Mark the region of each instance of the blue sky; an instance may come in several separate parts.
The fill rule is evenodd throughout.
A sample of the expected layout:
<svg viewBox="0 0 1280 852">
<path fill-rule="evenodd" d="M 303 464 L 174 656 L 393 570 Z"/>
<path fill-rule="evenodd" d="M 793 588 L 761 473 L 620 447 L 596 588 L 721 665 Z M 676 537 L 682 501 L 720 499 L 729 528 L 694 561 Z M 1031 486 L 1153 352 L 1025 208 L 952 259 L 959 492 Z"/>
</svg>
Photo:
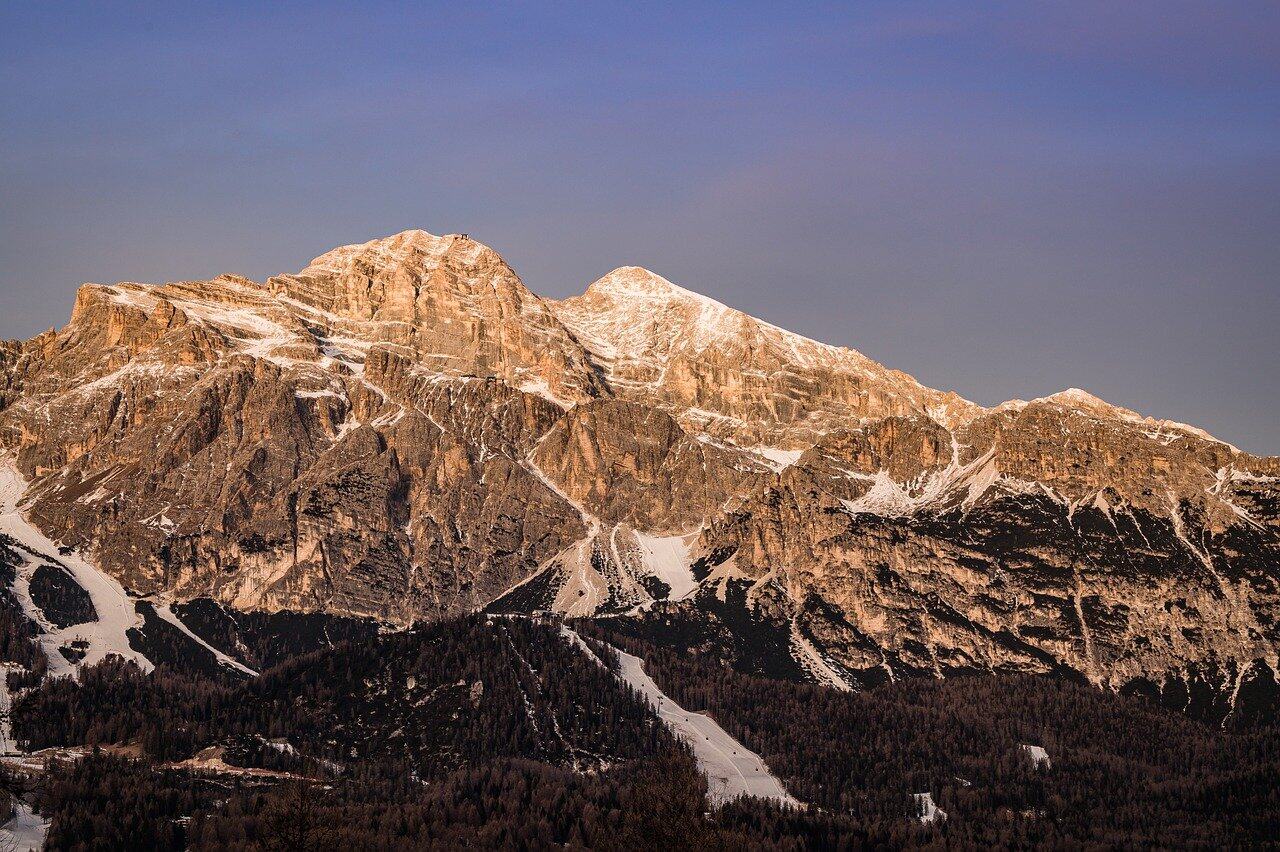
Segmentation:
<svg viewBox="0 0 1280 852">
<path fill-rule="evenodd" d="M 570 296 L 616 265 L 637 264 L 782 326 L 845 346 L 985 404 L 1082 386 L 1115 403 L 1198 425 L 1253 452 L 1280 454 L 1280 61 L 1280 5 L 1270 2 L 1023 3 L 651 4 L 314 4 L 0 4 L 0 337 L 26 337 L 65 320 L 80 281 L 201 279 L 228 270 L 257 278 L 297 269 L 327 248 L 417 226 L 436 233 L 464 231 L 498 249 L 537 293 Z"/>
</svg>

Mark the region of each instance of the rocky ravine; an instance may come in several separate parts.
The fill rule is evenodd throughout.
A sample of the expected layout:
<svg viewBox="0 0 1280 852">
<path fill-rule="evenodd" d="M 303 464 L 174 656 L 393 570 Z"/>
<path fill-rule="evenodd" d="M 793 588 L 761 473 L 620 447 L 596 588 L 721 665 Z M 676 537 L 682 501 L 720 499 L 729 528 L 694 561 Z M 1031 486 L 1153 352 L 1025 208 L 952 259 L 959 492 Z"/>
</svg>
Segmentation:
<svg viewBox="0 0 1280 852">
<path fill-rule="evenodd" d="M 1067 672 L 1113 688 L 1137 688 L 1224 708 L 1275 681 L 1280 591 L 1280 459 L 1249 456 L 1189 426 L 1145 418 L 1076 390 L 986 409 L 854 353 L 791 334 L 630 266 L 613 271 L 575 298 L 556 303 L 533 295 L 494 251 L 463 236 L 409 232 L 327 252 L 300 272 L 257 283 L 230 275 L 199 283 L 83 285 L 68 325 L 21 343 L 0 343 L 0 442 L 32 484 L 25 511 L 48 536 L 92 554 L 98 565 L 137 592 L 213 598 L 239 608 L 323 610 L 407 622 L 485 607 L 677 619 L 737 606 L 748 621 L 780 635 L 794 660 L 817 677 L 851 687 L 905 674 L 1000 669 Z"/>
</svg>

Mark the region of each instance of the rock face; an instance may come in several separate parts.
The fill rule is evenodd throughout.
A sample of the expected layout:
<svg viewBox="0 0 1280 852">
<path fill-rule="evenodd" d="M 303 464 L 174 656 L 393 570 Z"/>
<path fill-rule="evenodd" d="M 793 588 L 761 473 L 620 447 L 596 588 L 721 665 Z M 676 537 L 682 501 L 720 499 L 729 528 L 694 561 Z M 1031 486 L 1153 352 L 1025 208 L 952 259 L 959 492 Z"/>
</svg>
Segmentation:
<svg viewBox="0 0 1280 852">
<path fill-rule="evenodd" d="M 905 373 L 889 370 L 853 350 L 821 344 L 776 327 L 680 287 L 647 270 L 623 266 L 593 283 L 583 295 L 558 303 L 557 314 L 589 351 L 616 395 L 668 411 L 690 430 L 746 446 L 762 445 L 793 449 L 809 446 L 816 437 L 857 419 L 926 412 L 947 424 L 980 409 L 957 395 L 927 389 Z"/>
<path fill-rule="evenodd" d="M 237 608 L 322 610 L 406 622 L 484 607 L 666 619 L 739 609 L 743 621 L 775 632 L 798 664 L 820 679 L 850 687 L 904 675 L 992 669 L 1064 672 L 1103 685 L 1224 708 L 1275 679 L 1280 587 L 1280 459 L 1252 457 L 1188 426 L 1145 418 L 1077 390 L 986 409 L 846 350 L 804 339 L 629 266 L 610 273 L 575 298 L 555 303 L 532 294 L 494 251 L 465 237 L 409 232 L 325 253 L 300 272 L 257 283 L 230 275 L 199 283 L 83 285 L 68 325 L 21 343 L 0 343 L 0 442 L 32 484 L 25 511 L 49 536 L 85 551 L 130 589 L 183 599 L 206 595 Z"/>
</svg>

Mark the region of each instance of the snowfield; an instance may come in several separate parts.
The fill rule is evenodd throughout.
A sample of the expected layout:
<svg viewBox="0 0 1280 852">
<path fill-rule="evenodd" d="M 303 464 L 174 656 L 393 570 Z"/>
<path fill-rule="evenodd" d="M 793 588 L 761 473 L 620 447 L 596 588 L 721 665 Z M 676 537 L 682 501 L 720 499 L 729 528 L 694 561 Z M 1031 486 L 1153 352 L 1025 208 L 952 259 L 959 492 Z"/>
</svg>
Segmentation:
<svg viewBox="0 0 1280 852">
<path fill-rule="evenodd" d="M 655 710 L 660 719 L 681 739 L 691 746 L 700 771 L 707 777 L 710 798 L 714 804 L 721 805 L 743 795 L 769 799 L 784 805 L 799 806 L 799 802 L 790 795 L 757 754 L 748 750 L 707 715 L 686 710 L 662 692 L 643 668 L 642 661 L 637 657 L 614 648 L 620 660 L 619 676 L 640 694 Z M 595 658 L 594 654 L 577 633 L 564 626 L 561 631 L 571 643 Z"/>
<path fill-rule="evenodd" d="M 691 548 L 697 534 L 670 536 L 655 536 L 636 530 L 635 536 L 643 564 L 649 573 L 666 583 L 670 589 L 669 600 L 680 600 L 692 593 L 698 586 L 691 569 Z"/>
<path fill-rule="evenodd" d="M 912 794 L 917 810 L 917 817 L 921 824 L 929 824 L 947 820 L 947 813 L 939 808 L 934 801 L 931 792 Z"/>
<path fill-rule="evenodd" d="M 51 624 L 31 599 L 28 591 L 29 573 L 40 562 L 39 558 L 23 553 L 25 564 L 21 568 L 13 589 L 25 611 L 44 631 L 39 638 L 49 663 L 49 673 L 55 676 L 72 674 L 77 668 L 60 653 L 60 647 L 81 639 L 89 644 L 81 664 L 93 665 L 112 653 L 135 662 L 145 671 L 150 672 L 154 667 L 150 660 L 130 646 L 126 631 L 143 624 L 134 604 L 117 581 L 97 569 L 77 554 L 60 555 L 57 545 L 26 520 L 18 508 L 28 486 L 10 456 L 0 459 L 0 531 L 12 537 L 24 547 L 66 567 L 74 579 L 89 595 L 98 616 L 98 621 L 59 628 Z"/>
</svg>

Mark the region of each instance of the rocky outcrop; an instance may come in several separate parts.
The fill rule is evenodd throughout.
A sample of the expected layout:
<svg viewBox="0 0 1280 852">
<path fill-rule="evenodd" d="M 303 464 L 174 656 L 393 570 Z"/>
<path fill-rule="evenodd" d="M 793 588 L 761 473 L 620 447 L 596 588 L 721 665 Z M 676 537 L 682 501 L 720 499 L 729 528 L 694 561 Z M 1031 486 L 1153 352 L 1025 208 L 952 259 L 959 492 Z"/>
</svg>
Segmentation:
<svg viewBox="0 0 1280 852">
<path fill-rule="evenodd" d="M 606 400 L 572 408 L 540 438 L 530 460 L 573 502 L 608 525 L 628 524 L 634 528 L 665 534 L 689 531 L 690 525 L 727 504 L 769 469 L 743 453 L 689 436 L 666 412 L 631 403 Z"/>
<path fill-rule="evenodd" d="M 159 285 L 83 285 L 67 326 L 0 349 L 0 442 L 32 483 L 25 511 L 49 536 L 84 550 L 132 590 L 184 599 L 204 595 L 238 608 L 320 610 L 406 622 L 480 608 L 713 619 L 718 623 L 771 625 L 792 662 L 826 681 L 851 686 L 897 676 L 998 669 L 1064 672 L 1108 687 L 1200 696 L 1225 707 L 1275 669 L 1280 591 L 1280 460 L 1249 456 L 1193 427 L 1147 418 L 1077 390 L 986 409 L 845 350 L 793 335 L 631 266 L 613 271 L 575 298 L 553 303 L 530 292 L 494 251 L 465 237 L 409 232 L 327 252 L 300 272 L 257 283 L 236 276 Z"/>
<path fill-rule="evenodd" d="M 351 336 L 360 346 L 375 342 L 411 356 L 415 369 L 431 375 L 499 376 L 512 386 L 541 393 L 561 402 L 577 403 L 601 395 L 604 389 L 581 346 L 573 339 L 548 304 L 528 290 L 496 251 L 458 234 L 439 238 L 421 231 L 409 231 L 392 237 L 335 249 L 313 260 L 301 273 L 270 278 L 266 287 L 285 303 L 301 308 L 300 319 L 323 328 L 329 336 Z"/>
</svg>

